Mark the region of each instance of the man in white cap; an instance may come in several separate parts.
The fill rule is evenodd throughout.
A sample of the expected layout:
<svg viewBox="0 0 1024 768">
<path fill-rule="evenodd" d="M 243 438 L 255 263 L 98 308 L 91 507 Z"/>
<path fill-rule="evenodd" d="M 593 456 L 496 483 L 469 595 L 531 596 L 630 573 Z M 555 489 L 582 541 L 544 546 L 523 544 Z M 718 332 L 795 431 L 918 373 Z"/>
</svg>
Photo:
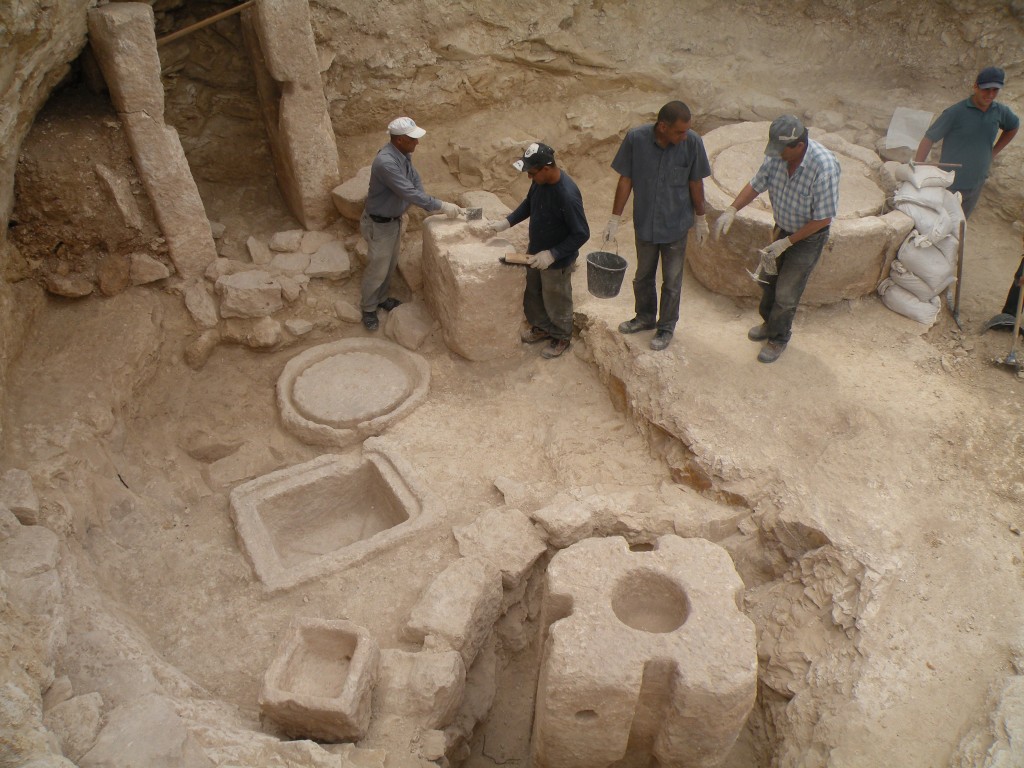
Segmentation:
<svg viewBox="0 0 1024 768">
<path fill-rule="evenodd" d="M 419 174 L 413 166 L 410 157 L 426 132 L 410 118 L 405 116 L 394 119 L 388 126 L 390 141 L 377 154 L 372 164 L 368 192 L 360 224 L 361 233 L 368 243 L 367 263 L 363 272 L 361 300 L 362 320 L 365 329 L 373 331 L 379 327 L 377 309 L 392 310 L 402 302 L 388 295 L 390 282 L 398 261 L 403 216 L 411 205 L 417 205 L 429 213 L 440 212 L 453 219 L 465 212 L 454 204 L 428 195 L 425 191 Z"/>
<path fill-rule="evenodd" d="M 943 142 L 939 162 L 957 164 L 954 181 L 948 189 L 961 194 L 961 206 L 965 217 L 969 217 L 980 197 L 992 161 L 1015 136 L 1019 128 L 1019 119 L 1010 108 L 995 101 L 1005 83 L 1005 73 L 1001 68 L 989 66 L 982 69 L 977 75 L 971 96 L 947 108 L 929 127 L 915 154 L 915 162 L 925 162 L 934 142 Z"/>
<path fill-rule="evenodd" d="M 524 201 L 506 218 L 484 222 L 483 229 L 493 233 L 501 232 L 529 218 L 529 257 L 523 303 L 525 317 L 531 327 L 520 336 L 524 343 L 549 342 L 541 352 L 542 357 L 549 359 L 560 357 L 569 347 L 573 329 L 573 303 L 571 277 L 581 247 L 591 237 L 579 188 L 569 175 L 555 164 L 555 150 L 546 144 L 534 142 L 527 147 L 522 157 L 513 163 L 513 167 L 529 176 L 532 183 Z"/>
<path fill-rule="evenodd" d="M 788 344 L 798 304 L 810 275 L 828 239 L 830 224 L 838 209 L 840 166 L 834 154 L 819 143 L 809 139 L 808 131 L 795 115 L 783 115 L 771 123 L 764 161 L 752 179 L 740 192 L 716 223 L 716 238 L 728 233 L 737 212 L 767 189 L 774 215 L 773 242 L 763 250 L 764 260 L 775 269 L 762 277 L 762 296 L 759 309 L 763 322 L 748 331 L 749 340 L 765 343 L 758 356 L 760 363 L 771 363 L 778 359 Z"/>
</svg>

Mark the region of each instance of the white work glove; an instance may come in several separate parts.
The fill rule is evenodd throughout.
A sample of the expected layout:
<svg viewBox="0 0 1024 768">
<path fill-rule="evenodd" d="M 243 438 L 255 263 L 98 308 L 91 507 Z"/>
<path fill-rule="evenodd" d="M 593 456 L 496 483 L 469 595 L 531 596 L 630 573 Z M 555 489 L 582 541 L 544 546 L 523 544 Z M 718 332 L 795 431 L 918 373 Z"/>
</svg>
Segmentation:
<svg viewBox="0 0 1024 768">
<path fill-rule="evenodd" d="M 499 233 L 510 228 L 510 224 L 506 218 L 500 218 L 502 219 L 486 220 L 485 225 L 489 232 L 495 234 Z"/>
<path fill-rule="evenodd" d="M 695 230 L 695 238 L 698 246 L 702 246 L 707 242 L 709 235 L 709 226 L 707 222 L 706 215 L 696 215 L 694 232 Z"/>
<path fill-rule="evenodd" d="M 450 219 L 456 219 L 461 215 L 465 215 L 465 210 L 449 202 L 441 201 L 441 212 Z"/>
<path fill-rule="evenodd" d="M 717 219 L 715 230 L 715 238 L 718 239 L 729 233 L 730 229 L 737 212 L 736 208 L 730 205 Z"/>
<path fill-rule="evenodd" d="M 788 236 L 772 243 L 761 251 L 766 255 L 772 259 L 776 259 L 793 244 Z"/>
<path fill-rule="evenodd" d="M 604 234 L 604 243 L 607 243 L 615 238 L 615 237 L 621 216 L 612 214 L 610 217 L 606 226 Z"/>
<path fill-rule="evenodd" d="M 554 258 L 550 250 L 546 250 L 528 256 L 528 265 L 534 268 L 541 270 L 549 268 L 554 261 Z"/>
</svg>

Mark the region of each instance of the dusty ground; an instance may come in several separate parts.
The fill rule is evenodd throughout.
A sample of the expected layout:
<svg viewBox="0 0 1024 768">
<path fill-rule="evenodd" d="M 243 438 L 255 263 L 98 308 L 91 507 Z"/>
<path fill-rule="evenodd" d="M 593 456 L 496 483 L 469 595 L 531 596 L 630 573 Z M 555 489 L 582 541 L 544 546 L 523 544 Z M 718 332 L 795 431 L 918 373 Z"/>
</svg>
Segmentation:
<svg viewBox="0 0 1024 768">
<path fill-rule="evenodd" d="M 576 274 L 578 340 L 564 359 L 544 362 L 531 347 L 512 360 L 473 365 L 448 352 L 436 332 L 420 351 L 431 363 L 429 400 L 385 436 L 447 509 L 443 525 L 371 562 L 275 596 L 265 595 L 235 541 L 226 492 L 210 475 L 210 458 L 238 451 L 261 473 L 320 455 L 281 429 L 273 387 L 286 361 L 310 345 L 366 333 L 359 326 L 328 322 L 295 347 L 264 353 L 223 345 L 195 372 L 181 358 L 193 328 L 172 283 L 75 301 L 46 297 L 23 283 L 25 307 L 37 307 L 20 355 L 9 367 L 3 398 L 2 466 L 29 469 L 43 502 L 43 523 L 61 534 L 68 641 L 55 672 L 70 677 L 77 693 L 99 689 L 108 707 L 158 687 L 187 702 L 204 744 L 220 765 L 239 759 L 225 733 L 259 729 L 256 699 L 262 676 L 292 616 L 346 617 L 370 629 L 383 647 L 414 648 L 399 638 L 400 627 L 422 588 L 458 554 L 450 528 L 501 502 L 496 477 L 570 490 L 598 486 L 630 488 L 680 482 L 694 503 L 741 511 L 740 527 L 722 537 L 748 587 L 746 609 L 758 627 L 762 665 L 759 703 L 727 766 L 994 766 L 987 720 L 997 703 L 989 694 L 1021 668 L 1024 560 L 1024 381 L 991 361 L 1009 350 L 1009 333 L 979 333 L 982 322 L 999 309 L 1021 252 L 1021 232 L 1008 223 L 1002 197 L 983 201 L 968 228 L 960 333 L 946 312 L 930 331 L 890 312 L 874 297 L 799 312 L 793 342 L 776 365 L 762 366 L 744 333 L 757 320 L 754 306 L 709 293 L 687 274 L 677 337 L 666 353 L 649 352 L 646 334 L 624 339 L 614 327 L 632 314 L 629 286 L 613 301 L 587 296 L 584 268 Z M 630 81 L 629 70 L 564 109 L 542 86 L 547 72 L 564 91 L 609 63 L 582 59 L 572 45 L 518 41 L 492 65 L 465 59 L 477 111 L 447 120 L 461 90 L 432 90 L 426 67 L 417 85 L 398 76 L 423 51 L 401 48 L 398 63 L 372 59 L 370 71 L 394 85 L 375 103 L 364 89 L 340 100 L 349 70 L 381 47 L 371 11 L 351 20 L 351 49 L 322 33 L 342 10 L 325 3 L 314 8 L 321 44 L 339 57 L 325 75 L 346 173 L 367 164 L 381 141 L 379 126 L 418 87 L 431 96 L 422 121 L 430 132 L 414 156 L 428 186 L 449 195 L 479 185 L 515 203 L 527 186 L 506 170 L 511 140 L 566 136 L 565 166 L 582 187 L 592 232 L 603 230 L 614 186 L 611 140 L 637 110 L 655 110 L 664 99 L 657 78 L 669 78 L 653 51 L 670 29 L 654 30 L 649 51 L 628 34 L 613 59 L 655 79 Z M 245 237 L 295 227 L 271 182 L 250 99 L 233 94 L 231 113 L 250 127 L 237 137 L 224 169 L 251 157 L 250 175 L 215 174 L 216 145 L 200 140 L 199 124 L 209 107 L 184 86 L 193 63 L 174 67 L 168 113 L 183 133 L 210 218 L 228 225 L 227 239 L 240 254 Z M 802 36 L 750 5 L 722 40 L 711 4 L 700 4 L 700 44 L 673 42 L 671 55 L 686 55 L 699 101 L 719 106 L 695 125 L 704 132 L 750 108 L 793 108 L 799 88 L 786 84 L 790 54 L 774 56 L 757 78 L 753 64 L 775 34 Z M 479 731 L 468 766 L 526 765 L 536 645 L 505 656 L 493 716 Z M 886 36 L 866 33 L 836 54 L 866 66 L 829 80 L 846 99 L 820 95 L 807 108 L 849 111 L 848 119 L 879 122 L 862 110 L 892 71 L 863 52 Z M 85 157 L 106 145 L 55 107 L 40 122 L 41 155 Z M 608 50 L 644 9 L 601 2 L 598 15 L 576 21 L 594 46 Z M 306 309 L 327 318 L 335 299 L 357 297 L 359 273 L 344 283 L 313 283 Z M 834 27 L 808 10 L 816 50 L 862 31 L 839 3 Z M 501 19 L 486 19 L 489 36 L 443 38 L 453 61 L 475 46 L 505 51 Z M 461 147 L 483 166 L 480 178 L 458 182 L 445 155 Z M 959 96 L 941 72 L 918 83 L 938 105 Z M 721 66 L 728 72 L 733 115 L 712 97 Z M 901 57 L 910 61 L 935 31 L 928 16 Z M 4 265 L 9 281 L 34 276 L 39 264 Z M 1024 714 L 1010 708 L 1001 729 L 1015 738 Z M 516 90 L 498 88 L 499 72 L 516 71 Z M 565 123 L 588 126 L 578 147 Z M 233 82 L 244 82 L 244 68 L 224 63 Z M 406 17 L 399 32 L 407 37 L 421 20 Z M 632 260 L 627 227 L 621 253 Z"/>
</svg>

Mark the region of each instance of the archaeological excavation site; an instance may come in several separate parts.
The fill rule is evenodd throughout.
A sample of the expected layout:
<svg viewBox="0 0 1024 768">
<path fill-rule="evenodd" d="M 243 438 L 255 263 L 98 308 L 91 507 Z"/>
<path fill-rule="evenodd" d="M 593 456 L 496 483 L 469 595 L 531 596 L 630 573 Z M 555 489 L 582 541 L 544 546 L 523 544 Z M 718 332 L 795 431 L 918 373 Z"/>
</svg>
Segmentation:
<svg viewBox="0 0 1024 768">
<path fill-rule="evenodd" d="M 1024 114 L 1024 1 L 735 0 L 401 0 L 13 0 L 0 6 L 0 408 L 0 767 L 167 768 L 1005 768 L 1024 766 L 1024 374 L 1006 363 L 1016 329 L 986 328 L 1014 281 L 1024 234 L 1024 138 L 999 151 L 973 214 L 948 214 L 943 239 L 924 231 L 906 195 L 922 164 L 910 164 L 928 122 L 971 93 L 983 66 L 1006 71 L 997 102 Z M 605 238 L 620 176 L 611 166 L 629 130 L 654 124 L 662 105 L 684 101 L 711 166 L 702 188 L 711 237 L 688 236 L 678 321 L 667 349 L 618 326 L 633 317 L 638 225 L 630 197 L 614 238 Z M 759 322 L 758 252 L 774 240 L 768 194 L 736 213 L 729 236 L 715 236 L 715 226 L 764 160 L 770 125 L 792 114 L 841 166 L 838 208 L 798 309 L 785 355 L 765 366 L 747 331 Z M 590 235 L 574 264 L 569 347 L 530 343 L 523 296 L 540 270 L 514 262 L 533 248 L 527 223 L 498 229 L 556 168 L 578 186 Z M 396 146 L 419 175 L 429 204 L 374 212 L 375 156 Z M 956 267 L 941 286 L 914 300 L 903 263 L 926 234 Z M 397 267 L 377 310 L 366 299 L 375 227 L 393 227 Z M 555 166 L 514 168 L 536 142 L 554 149 Z M 612 291 L 594 254 L 626 260 Z M 397 117 L 412 118 L 419 130 L 391 131 Z"/>
</svg>

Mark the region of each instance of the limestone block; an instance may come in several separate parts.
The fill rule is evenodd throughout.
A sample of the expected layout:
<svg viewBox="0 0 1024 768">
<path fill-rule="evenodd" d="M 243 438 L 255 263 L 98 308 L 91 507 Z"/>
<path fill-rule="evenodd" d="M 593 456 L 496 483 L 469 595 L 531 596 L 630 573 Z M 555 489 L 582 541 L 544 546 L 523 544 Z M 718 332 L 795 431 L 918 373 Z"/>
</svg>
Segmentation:
<svg viewBox="0 0 1024 768">
<path fill-rule="evenodd" d="M 127 289 L 131 283 L 130 276 L 130 262 L 123 254 L 106 254 L 98 262 L 96 268 L 97 285 L 101 293 L 106 296 L 113 296 Z"/>
<path fill-rule="evenodd" d="M 221 257 L 219 257 L 209 264 L 204 273 L 206 278 L 214 282 L 218 279 L 223 276 L 251 270 L 253 267 L 252 263 Z"/>
<path fill-rule="evenodd" d="M 0 480 L 0 503 L 6 506 L 24 525 L 35 525 L 39 519 L 40 504 L 33 485 L 31 477 L 28 472 L 18 469 L 12 469 L 5 472 Z"/>
<path fill-rule="evenodd" d="M 496 649 L 497 644 L 493 634 L 478 654 L 473 664 L 467 672 L 465 687 L 458 713 L 449 729 L 463 739 L 468 740 L 472 735 L 478 723 L 485 720 L 493 705 L 497 689 L 498 662 Z"/>
<path fill-rule="evenodd" d="M 246 241 L 246 247 L 253 264 L 264 266 L 271 262 L 273 255 L 267 245 L 254 236 L 249 236 Z"/>
<path fill-rule="evenodd" d="M 371 172 L 371 166 L 365 166 L 357 171 L 356 176 L 335 187 L 330 194 L 337 210 L 342 216 L 350 221 L 358 223 L 362 215 L 367 194 Z"/>
<path fill-rule="evenodd" d="M 262 713 L 279 725 L 289 737 L 331 741 L 358 741 L 366 735 L 371 713 L 371 693 L 376 682 L 380 660 L 379 648 L 367 630 L 349 621 L 300 618 L 293 621 L 286 638 L 265 675 L 259 698 Z"/>
<path fill-rule="evenodd" d="M 216 302 L 206 286 L 201 280 L 193 279 L 188 282 L 184 291 L 184 298 L 187 309 L 198 326 L 205 329 L 213 328 L 217 325 L 219 318 Z"/>
<path fill-rule="evenodd" d="M 305 254 L 310 255 L 315 253 L 329 243 L 337 241 L 335 235 L 330 232 L 322 231 L 311 231 L 304 233 L 300 246 L 300 250 Z"/>
<path fill-rule="evenodd" d="M 310 255 L 299 252 L 292 252 L 288 253 L 279 253 L 274 255 L 269 265 L 273 269 L 288 273 L 302 273 L 309 267 L 310 261 Z"/>
<path fill-rule="evenodd" d="M 358 323 L 361 319 L 361 312 L 359 308 L 348 301 L 340 298 L 334 305 L 334 309 L 335 313 L 340 320 L 349 323 Z"/>
<path fill-rule="evenodd" d="M 657 539 L 653 551 L 632 551 L 623 537 L 588 539 L 557 553 L 549 564 L 541 625 L 547 627 L 533 731 L 533 764 L 539 768 L 593 768 L 618 762 L 694 768 L 718 765 L 730 750 L 754 704 L 757 681 L 755 625 L 739 610 L 743 585 L 726 550 L 707 541 L 666 535 Z"/>
<path fill-rule="evenodd" d="M 72 298 L 80 298 L 90 295 L 94 288 L 93 281 L 89 278 L 82 275 L 61 275 L 50 273 L 45 276 L 45 287 L 51 294 Z"/>
<path fill-rule="evenodd" d="M 293 318 L 285 321 L 285 327 L 288 332 L 295 336 L 302 336 L 313 330 L 314 326 L 310 321 L 300 318 Z"/>
<path fill-rule="evenodd" d="M 103 699 L 99 693 L 93 692 L 67 700 L 46 711 L 44 717 L 44 723 L 60 740 L 63 753 L 72 760 L 77 761 L 94 745 L 101 726 Z"/>
<path fill-rule="evenodd" d="M 169 277 L 171 272 L 165 264 L 149 255 L 144 253 L 134 253 L 129 256 L 130 264 L 129 271 L 131 283 L 135 285 L 146 284 Z"/>
<path fill-rule="evenodd" d="M 436 324 L 423 305 L 417 302 L 410 302 L 401 305 L 387 313 L 387 318 L 384 323 L 384 334 L 408 350 L 417 350 L 434 328 Z"/>
<path fill-rule="evenodd" d="M 253 65 L 258 95 L 276 169 L 278 184 L 291 211 L 307 230 L 320 230 L 338 216 L 331 202 L 331 190 L 339 183 L 338 153 L 320 73 L 319 60 L 306 0 L 262 0 L 242 16 L 242 32 Z"/>
<path fill-rule="evenodd" d="M 197 740 L 191 734 L 186 723 L 177 714 L 170 700 L 157 694 L 149 694 L 129 703 L 117 707 L 109 713 L 107 723 L 100 732 L 94 745 L 79 761 L 80 768 L 125 768 L 129 766 L 148 766 L 152 768 L 213 768 L 214 763 L 205 753 Z"/>
<path fill-rule="evenodd" d="M 184 350 L 184 358 L 188 366 L 194 370 L 199 370 L 205 365 L 213 351 L 221 341 L 221 334 L 215 329 L 207 329 L 201 333 L 187 344 Z"/>
<path fill-rule="evenodd" d="M 884 178 L 881 157 L 834 134 L 824 133 L 812 127 L 809 135 L 835 153 L 842 169 L 838 215 L 832 221 L 829 240 L 811 276 L 802 299 L 805 304 L 825 304 L 870 294 L 884 275 L 899 245 L 912 226 L 907 216 L 897 212 L 881 215 L 885 201 Z M 710 290 L 732 296 L 760 297 L 760 286 L 746 274 L 757 264 L 757 251 L 771 242 L 771 232 L 774 220 L 766 192 L 739 212 L 728 235 L 689 251 L 688 261 L 698 280 Z M 711 131 L 704 137 L 706 150 L 716 173 L 705 184 L 706 202 L 712 220 L 730 204 L 743 185 L 749 181 L 762 161 L 769 122 L 754 122 L 725 126 Z"/>
<path fill-rule="evenodd" d="M 115 207 L 118 209 L 125 227 L 141 231 L 143 227 L 142 217 L 127 179 L 101 163 L 97 163 L 94 167 L 96 175 L 102 183 L 102 187 Z"/>
<path fill-rule="evenodd" d="M 503 594 L 501 576 L 491 565 L 475 558 L 461 557 L 439 574 L 423 593 L 414 607 L 405 628 L 405 635 L 413 641 L 422 643 L 429 635 L 433 638 L 432 648 L 459 651 L 467 668 L 471 665 L 500 615 Z"/>
<path fill-rule="evenodd" d="M 21 577 L 12 577 L 8 583 L 7 593 L 10 600 L 28 614 L 39 616 L 55 616 L 60 612 L 63 593 L 59 577 L 56 571 L 51 569 L 32 575 Z"/>
<path fill-rule="evenodd" d="M 116 3 L 88 11 L 88 26 L 92 50 L 102 71 L 115 109 L 120 113 L 143 110 L 154 116 L 162 116 L 164 112 L 164 92 L 160 82 L 161 65 L 155 41 L 155 20 L 151 6 L 145 3 Z"/>
<path fill-rule="evenodd" d="M 65 674 L 55 679 L 51 685 L 45 691 L 43 697 L 43 704 L 44 710 L 49 710 L 61 703 L 70 700 L 74 695 L 73 687 L 69 678 Z"/>
<path fill-rule="evenodd" d="M 220 313 L 222 317 L 260 317 L 269 316 L 283 307 L 283 300 L 280 284 L 270 273 L 260 270 L 248 271 L 220 277 L 215 284 L 217 293 L 221 296 Z"/>
<path fill-rule="evenodd" d="M 530 517 L 544 529 L 552 546 L 562 549 L 593 535 L 595 528 L 594 514 L 591 507 L 581 501 L 571 500 L 563 503 L 553 504 L 542 508 L 530 514 Z"/>
<path fill-rule="evenodd" d="M 300 249 L 305 231 L 300 229 L 278 232 L 274 233 L 268 243 L 269 249 L 275 252 L 294 252 Z"/>
<path fill-rule="evenodd" d="M 519 585 L 538 559 L 547 549 L 545 542 L 527 516 L 517 510 L 492 508 L 480 515 L 470 524 L 452 529 L 463 557 L 476 557 L 491 563 L 501 572 L 505 589 L 512 589 Z"/>
<path fill-rule="evenodd" d="M 337 240 L 332 240 L 320 246 L 311 256 L 305 272 L 309 277 L 336 280 L 348 277 L 351 271 L 351 263 L 349 255 L 342 242 Z"/>
<path fill-rule="evenodd" d="M 210 223 L 211 234 L 215 240 L 222 238 L 226 231 L 226 227 L 223 223 L 211 220 Z"/>
<path fill-rule="evenodd" d="M 0 543 L 0 565 L 11 577 L 29 577 L 54 569 L 58 561 L 60 541 L 56 534 L 41 525 L 24 525 L 11 536 Z"/>
<path fill-rule="evenodd" d="M 286 302 L 291 303 L 297 300 L 308 285 L 309 277 L 303 274 L 294 274 L 290 275 L 279 275 L 277 279 L 281 287 L 282 292 L 282 296 Z"/>
<path fill-rule="evenodd" d="M 423 232 L 423 293 L 431 314 L 439 320 L 446 345 L 453 351 L 470 360 L 483 361 L 521 354 L 519 335 L 523 317 L 522 303 L 525 284 L 525 267 L 502 265 L 498 259 L 512 248 L 500 240 L 484 242 L 470 234 L 465 222 L 449 220 L 441 215 L 425 218 Z"/>
<path fill-rule="evenodd" d="M 0 541 L 4 541 L 19 532 L 22 524 L 6 505 L 0 502 Z"/>
<path fill-rule="evenodd" d="M 388 715 L 400 717 L 425 729 L 442 728 L 450 723 L 458 710 L 465 686 L 465 669 L 461 654 L 455 651 L 432 652 L 424 651 L 413 653 L 392 649 L 382 650 L 379 682 L 375 691 L 375 709 Z"/>
</svg>

